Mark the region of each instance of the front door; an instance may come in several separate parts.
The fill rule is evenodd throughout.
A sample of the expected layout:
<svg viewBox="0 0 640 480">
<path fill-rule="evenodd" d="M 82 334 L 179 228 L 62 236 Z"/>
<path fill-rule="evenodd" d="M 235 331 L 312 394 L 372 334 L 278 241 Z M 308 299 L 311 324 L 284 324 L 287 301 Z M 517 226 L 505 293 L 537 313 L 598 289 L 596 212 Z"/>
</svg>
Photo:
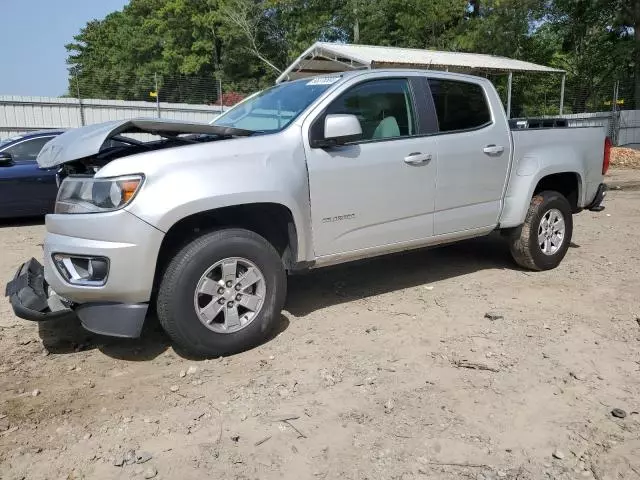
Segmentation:
<svg viewBox="0 0 640 480">
<path fill-rule="evenodd" d="M 418 118 L 425 117 L 419 113 L 425 102 L 416 101 L 415 82 L 407 78 L 384 78 L 365 81 L 352 86 L 334 100 L 314 121 L 323 123 L 325 114 L 353 114 L 359 118 L 363 132 L 362 140 L 346 145 L 328 148 L 306 148 L 312 210 L 312 225 L 315 254 L 319 257 L 423 240 L 433 235 L 433 219 L 437 155 L 434 137 L 421 136 L 425 127 L 418 125 Z"/>
<path fill-rule="evenodd" d="M 40 170 L 36 161 L 38 154 L 45 144 L 55 137 L 47 135 L 19 141 L 3 149 L 2 152 L 11 154 L 15 160 L 11 163 L 0 167 L 0 216 L 11 217 L 34 215 L 40 215 L 52 212 L 54 207 L 57 190 L 55 178 L 55 170 Z"/>
<path fill-rule="evenodd" d="M 40 170 L 35 160 L 16 160 L 12 164 L 0 167 L 0 217 L 13 217 L 37 215 L 52 213 L 57 193 L 55 170 Z"/>
<path fill-rule="evenodd" d="M 496 94 L 489 97 L 496 99 L 495 104 L 489 104 L 484 88 L 489 88 L 488 84 L 442 78 L 429 78 L 428 82 L 432 93 L 439 124 L 438 147 L 438 174 L 434 226 L 436 235 L 447 234 L 497 225 L 502 205 L 502 200 L 510 162 L 510 132 Z"/>
</svg>

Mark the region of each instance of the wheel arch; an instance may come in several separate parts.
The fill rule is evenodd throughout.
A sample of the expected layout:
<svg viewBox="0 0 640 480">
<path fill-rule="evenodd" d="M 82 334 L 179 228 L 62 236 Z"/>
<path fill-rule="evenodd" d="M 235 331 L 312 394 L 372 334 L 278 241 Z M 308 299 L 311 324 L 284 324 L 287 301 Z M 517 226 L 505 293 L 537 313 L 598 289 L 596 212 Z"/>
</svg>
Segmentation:
<svg viewBox="0 0 640 480">
<path fill-rule="evenodd" d="M 569 202 L 572 209 L 572 213 L 578 213 L 580 209 L 579 205 L 582 192 L 582 183 L 580 173 L 569 171 L 567 172 L 560 172 L 547 175 L 539 179 L 534 188 L 531 197 L 543 191 L 547 190 L 556 191 L 562 194 Z"/>
<path fill-rule="evenodd" d="M 573 213 L 578 213 L 581 209 L 584 194 L 583 177 L 580 172 L 570 169 L 545 169 L 532 176 L 512 176 L 511 184 L 504 200 L 504 206 L 500 220 L 500 229 L 516 227 L 522 224 L 525 220 L 530 202 L 534 195 L 542 191 L 549 190 L 557 191 L 565 196 L 570 203 Z"/>
<path fill-rule="evenodd" d="M 271 243 L 281 256 L 286 270 L 294 270 L 299 263 L 300 233 L 291 210 L 281 203 L 260 202 L 221 207 L 192 213 L 176 221 L 167 231 L 163 239 L 159 250 L 154 283 L 154 291 L 166 267 L 175 253 L 185 245 L 205 232 L 226 227 L 231 228 L 243 228 L 258 234 Z"/>
</svg>

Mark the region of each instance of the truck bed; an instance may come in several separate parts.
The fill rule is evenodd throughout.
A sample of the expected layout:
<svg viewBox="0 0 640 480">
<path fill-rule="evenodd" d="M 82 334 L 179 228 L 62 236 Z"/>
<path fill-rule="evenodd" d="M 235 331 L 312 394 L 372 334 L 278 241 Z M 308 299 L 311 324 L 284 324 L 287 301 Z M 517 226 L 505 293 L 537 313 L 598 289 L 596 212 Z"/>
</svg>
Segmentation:
<svg viewBox="0 0 640 480">
<path fill-rule="evenodd" d="M 533 187 L 537 184 L 539 179 L 558 171 L 575 172 L 578 178 L 577 207 L 584 208 L 593 200 L 602 181 L 602 173 L 605 133 L 603 127 L 567 127 L 559 128 L 546 127 L 542 128 L 516 128 L 511 131 L 513 146 L 513 161 L 507 184 L 504 208 L 501 217 L 501 226 L 506 227 L 519 225 L 524 214 L 522 209 L 529 205 L 523 200 L 533 195 Z"/>
<path fill-rule="evenodd" d="M 569 127 L 567 119 L 561 118 L 518 118 L 518 119 L 509 119 L 509 126 L 512 130 L 529 129 L 552 128 L 565 128 Z"/>
</svg>

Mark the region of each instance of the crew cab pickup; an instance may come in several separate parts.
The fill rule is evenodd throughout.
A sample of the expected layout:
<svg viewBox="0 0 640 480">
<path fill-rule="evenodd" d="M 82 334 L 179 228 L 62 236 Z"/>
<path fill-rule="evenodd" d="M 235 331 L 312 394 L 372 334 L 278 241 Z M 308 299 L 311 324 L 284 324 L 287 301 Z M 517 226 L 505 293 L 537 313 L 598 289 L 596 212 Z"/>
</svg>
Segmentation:
<svg viewBox="0 0 640 480">
<path fill-rule="evenodd" d="M 508 121 L 496 90 L 487 79 L 453 73 L 407 70 L 375 70 L 322 76 L 283 83 L 253 95 L 208 124 L 145 119 L 106 123 L 69 131 L 49 142 L 37 158 L 41 168 L 58 167 L 60 185 L 54 214 L 47 215 L 43 266 L 34 258 L 22 265 L 5 290 L 17 315 L 28 320 L 78 317 L 86 329 L 109 336 L 138 337 L 150 304 L 154 305 L 161 325 L 176 343 L 199 355 L 219 355 L 245 350 L 264 340 L 276 323 L 286 298 L 287 274 L 368 257 L 486 235 L 498 229 L 508 238 L 516 264 L 535 271 L 556 268 L 567 252 L 572 236 L 572 215 L 584 209 L 601 210 L 610 145 L 601 128 L 567 128 L 562 121 Z"/>
</svg>

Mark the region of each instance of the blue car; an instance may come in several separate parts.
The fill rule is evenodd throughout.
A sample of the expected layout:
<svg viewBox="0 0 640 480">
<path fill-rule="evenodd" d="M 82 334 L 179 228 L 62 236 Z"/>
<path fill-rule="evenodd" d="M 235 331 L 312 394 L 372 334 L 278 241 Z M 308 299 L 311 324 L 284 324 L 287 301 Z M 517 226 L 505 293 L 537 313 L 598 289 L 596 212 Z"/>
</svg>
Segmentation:
<svg viewBox="0 0 640 480">
<path fill-rule="evenodd" d="M 5 218 L 37 216 L 53 212 L 57 191 L 56 177 L 57 169 L 43 170 L 38 168 L 36 160 L 38 154 L 44 145 L 56 136 L 62 134 L 63 130 L 51 130 L 27 133 L 0 140 L 0 218 Z"/>
</svg>

